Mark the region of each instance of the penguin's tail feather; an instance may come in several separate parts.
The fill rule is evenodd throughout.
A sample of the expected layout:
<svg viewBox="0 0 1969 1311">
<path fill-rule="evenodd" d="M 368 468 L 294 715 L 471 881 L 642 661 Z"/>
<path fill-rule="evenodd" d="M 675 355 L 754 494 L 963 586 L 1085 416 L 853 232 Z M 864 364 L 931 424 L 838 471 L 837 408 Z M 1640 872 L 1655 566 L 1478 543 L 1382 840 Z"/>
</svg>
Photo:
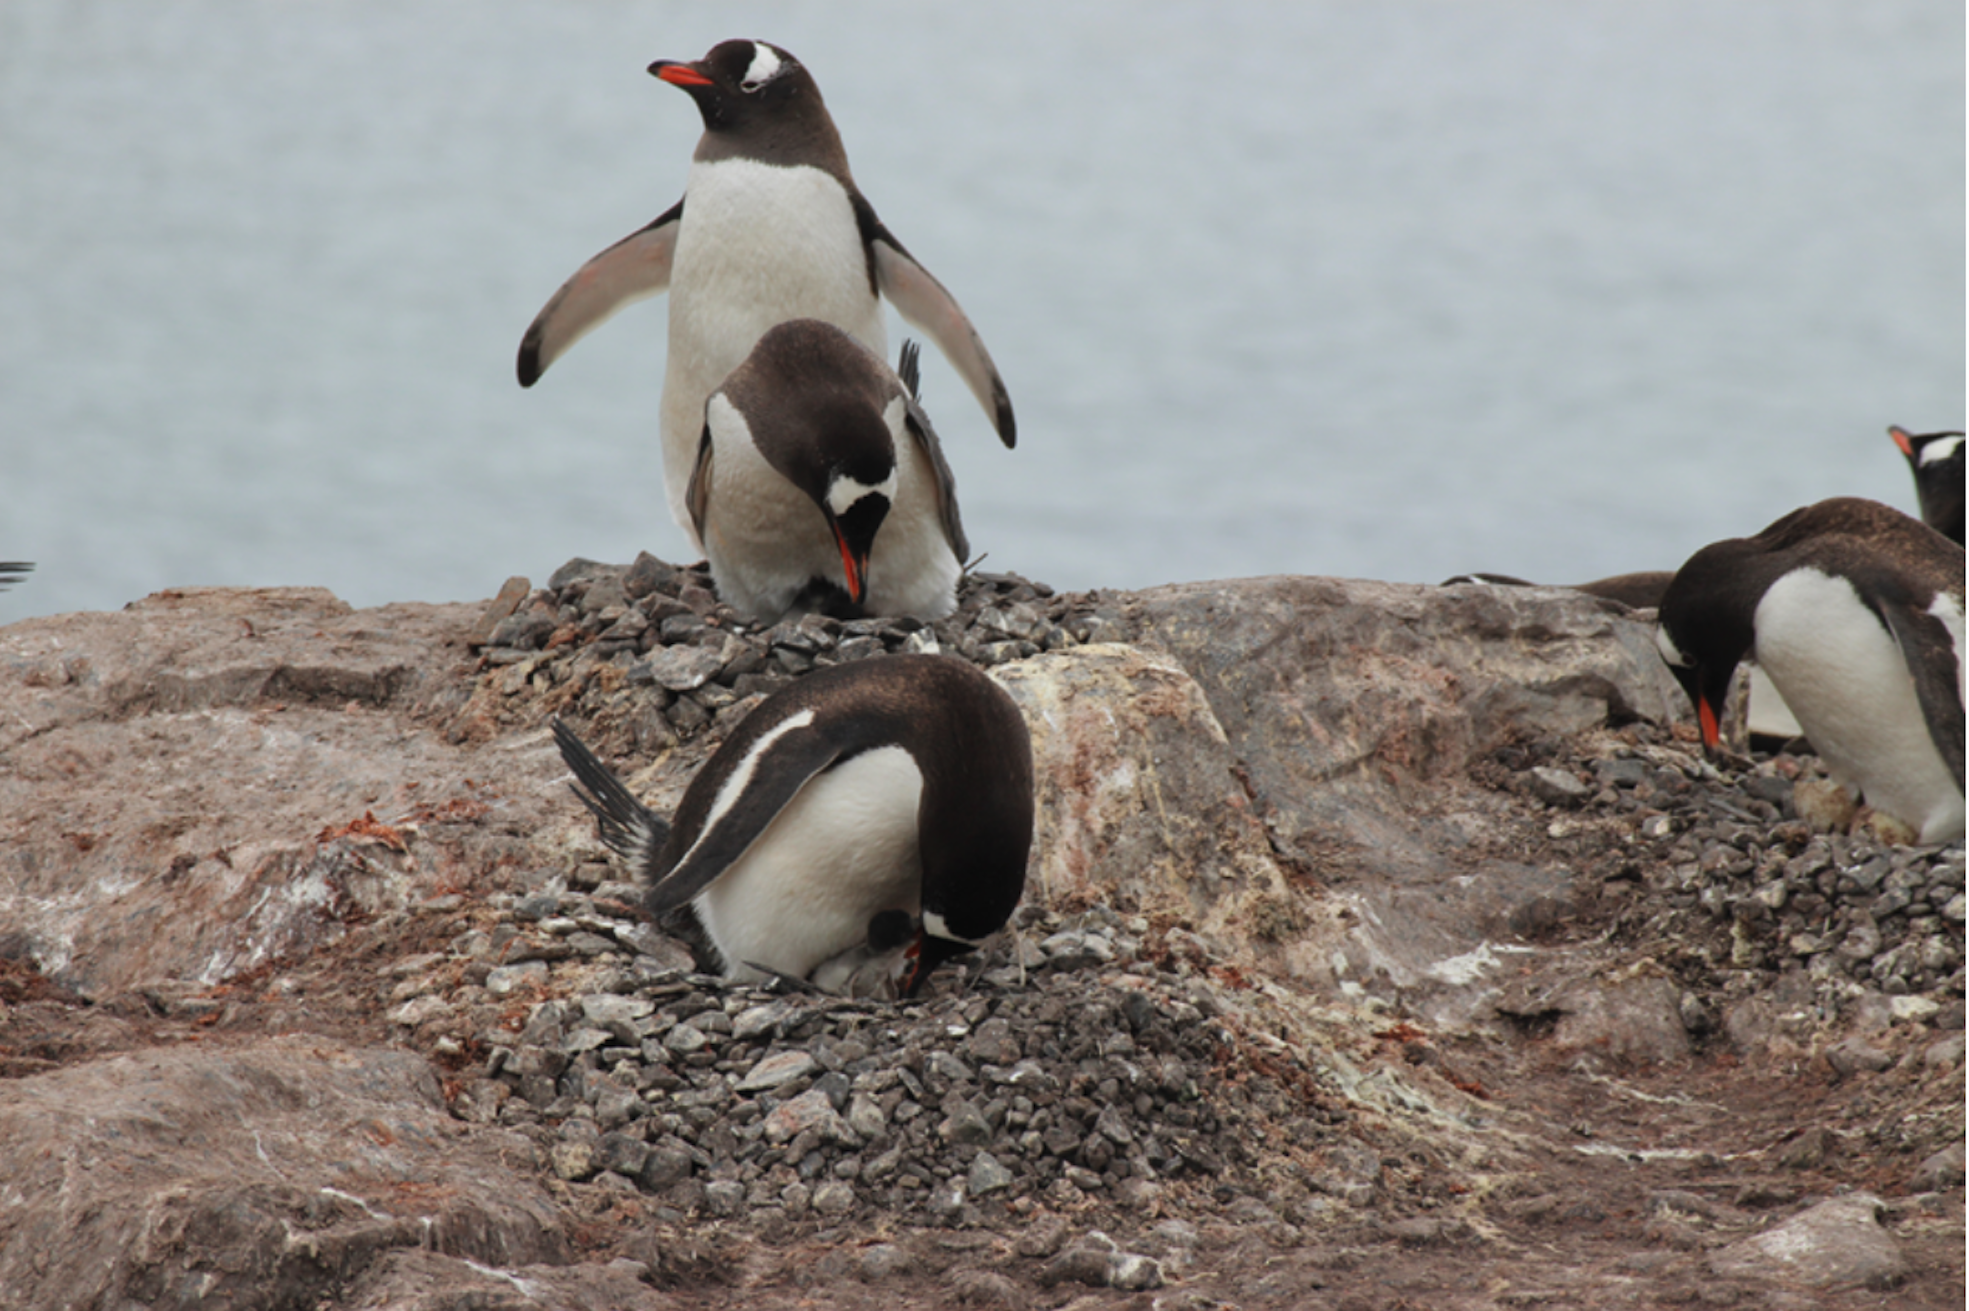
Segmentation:
<svg viewBox="0 0 1969 1311">
<path fill-rule="evenodd" d="M 911 398 L 920 400 L 920 362 L 921 346 L 914 339 L 905 339 L 901 348 L 896 372 Z"/>
<path fill-rule="evenodd" d="M 554 718 L 550 726 L 562 758 L 577 779 L 569 788 L 595 819 L 602 842 L 646 879 L 653 879 L 661 872 L 656 865 L 669 837 L 670 825 L 643 805 L 560 718 Z"/>
</svg>

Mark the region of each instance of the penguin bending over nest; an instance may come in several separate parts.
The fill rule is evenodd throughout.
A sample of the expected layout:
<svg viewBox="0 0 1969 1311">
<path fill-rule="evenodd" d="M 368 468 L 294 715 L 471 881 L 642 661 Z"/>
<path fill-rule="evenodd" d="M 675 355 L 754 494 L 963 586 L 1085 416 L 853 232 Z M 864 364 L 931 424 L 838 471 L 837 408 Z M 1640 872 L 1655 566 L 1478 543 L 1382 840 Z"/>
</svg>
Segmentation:
<svg viewBox="0 0 1969 1311">
<path fill-rule="evenodd" d="M 1745 658 L 1753 659 L 1774 684 L 1832 775 L 1876 808 L 1911 825 L 1925 844 L 1953 841 L 1964 834 L 1964 549 L 1926 525 L 1886 506 L 1856 498 L 1836 498 L 1794 511 L 1752 537 L 1715 542 L 1699 550 L 1676 574 L 1661 601 L 1656 645 L 1695 705 L 1705 745 L 1714 749 L 1734 667 Z"/>
<path fill-rule="evenodd" d="M 1034 813 L 1032 755 L 1024 718 L 1008 694 L 975 666 L 950 656 L 880 656 L 815 671 L 766 698 L 737 728 L 688 785 L 672 826 L 651 812 L 557 719 L 552 729 L 581 801 L 596 816 L 603 841 L 650 884 L 647 905 L 657 915 L 690 905 L 730 980 L 786 975 L 834 990 L 914 996 L 939 962 L 972 950 L 1007 922 L 1023 891 Z"/>
</svg>

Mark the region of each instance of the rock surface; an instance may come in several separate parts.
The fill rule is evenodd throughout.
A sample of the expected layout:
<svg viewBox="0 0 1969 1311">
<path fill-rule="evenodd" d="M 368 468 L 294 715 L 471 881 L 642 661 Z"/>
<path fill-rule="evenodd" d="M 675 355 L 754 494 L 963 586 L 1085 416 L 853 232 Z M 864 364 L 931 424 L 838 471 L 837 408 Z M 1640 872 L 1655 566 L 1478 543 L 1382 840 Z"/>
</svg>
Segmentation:
<svg viewBox="0 0 1969 1311">
<path fill-rule="evenodd" d="M 161 593 L 118 614 L 57 616 L 0 629 L 0 1075 L 0 1287 L 34 1289 L 35 1305 L 708 1306 L 1043 1304 L 1210 1306 L 1583 1304 L 1777 1298 L 1811 1285 L 1815 1305 L 1860 1307 L 1887 1280 L 1907 1306 L 1960 1303 L 1963 850 L 1886 847 L 1871 828 L 1818 833 L 1797 806 L 1821 776 L 1809 756 L 1709 763 L 1669 726 L 1679 697 L 1642 621 L 1617 606 L 1557 589 L 1422 588 L 1329 579 L 1269 579 L 1068 597 L 1016 578 L 972 576 L 948 621 L 739 623 L 694 571 L 644 557 L 625 569 L 575 560 L 540 590 L 514 579 L 489 606 L 392 606 L 360 613 L 309 589 Z M 990 667 L 1029 716 L 1038 767 L 1039 825 L 1027 901 L 1007 934 L 909 1007 L 730 987 L 696 973 L 688 923 L 648 923 L 567 792 L 544 722 L 563 714 L 660 810 L 760 695 L 818 665 L 932 648 Z M 1886 1199 L 1871 1227 L 1902 1263 L 1831 1277 L 1767 1259 L 1841 1185 Z"/>
<path fill-rule="evenodd" d="M 1883 1206 L 1879 1198 L 1863 1193 L 1823 1201 L 1774 1229 L 1730 1245 L 1711 1257 L 1711 1268 L 1724 1277 L 1758 1276 L 1800 1283 L 1813 1288 L 1842 1288 L 1893 1289 L 1907 1277 L 1907 1262 L 1896 1239 L 1878 1223 Z"/>
</svg>

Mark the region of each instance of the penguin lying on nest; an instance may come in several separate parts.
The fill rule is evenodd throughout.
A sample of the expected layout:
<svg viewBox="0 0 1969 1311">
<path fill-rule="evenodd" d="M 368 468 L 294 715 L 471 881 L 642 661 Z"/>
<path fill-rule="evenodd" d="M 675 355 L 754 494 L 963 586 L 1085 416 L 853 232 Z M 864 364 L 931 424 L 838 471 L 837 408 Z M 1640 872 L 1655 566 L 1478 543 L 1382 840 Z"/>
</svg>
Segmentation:
<svg viewBox="0 0 1969 1311">
<path fill-rule="evenodd" d="M 1694 704 L 1705 745 L 1714 750 L 1733 670 L 1744 658 L 1754 660 L 1779 691 L 1831 774 L 1875 808 L 1908 823 L 1925 843 L 1951 842 L 1964 834 L 1964 554 L 1962 548 L 1928 526 L 1884 505 L 1857 498 L 1835 498 L 1792 512 L 1752 537 L 1715 542 L 1699 550 L 1676 574 L 1661 601 L 1656 645 Z"/>
<path fill-rule="evenodd" d="M 729 980 L 790 976 L 830 991 L 914 997 L 939 962 L 972 950 L 1008 921 L 1022 894 L 1033 825 L 1033 769 L 1029 736 L 1022 715 L 1007 693 L 976 667 L 950 656 L 885 656 L 817 670 L 766 698 L 691 780 L 671 825 L 642 806 L 562 721 L 551 725 L 580 801 L 595 815 L 603 841 L 651 885 L 646 904 L 658 915 L 689 905 Z"/>
</svg>

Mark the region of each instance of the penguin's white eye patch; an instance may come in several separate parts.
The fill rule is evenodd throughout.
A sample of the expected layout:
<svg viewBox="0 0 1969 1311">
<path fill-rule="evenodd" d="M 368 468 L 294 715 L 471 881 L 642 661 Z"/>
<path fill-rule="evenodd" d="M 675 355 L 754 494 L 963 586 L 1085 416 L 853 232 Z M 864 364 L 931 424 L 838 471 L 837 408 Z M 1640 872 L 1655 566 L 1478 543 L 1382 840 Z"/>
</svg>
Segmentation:
<svg viewBox="0 0 1969 1311">
<path fill-rule="evenodd" d="M 1655 633 L 1655 641 L 1659 652 L 1666 663 L 1675 668 L 1686 667 L 1691 663 L 1675 644 L 1665 628 L 1658 626 Z"/>
<path fill-rule="evenodd" d="M 753 60 L 740 82 L 740 90 L 748 92 L 754 91 L 777 76 L 783 65 L 777 54 L 768 46 L 762 43 L 755 43 Z"/>
<path fill-rule="evenodd" d="M 837 517 L 845 515 L 852 506 L 868 495 L 881 495 L 893 504 L 898 480 L 893 468 L 887 477 L 875 484 L 862 483 L 850 475 L 842 474 L 831 480 L 826 496 L 828 507 Z"/>
<path fill-rule="evenodd" d="M 1922 467 L 1932 463 L 1939 463 L 1954 457 L 1964 444 L 1964 438 L 1959 435 L 1936 439 L 1923 448 L 1920 455 L 1919 463 Z"/>
</svg>

